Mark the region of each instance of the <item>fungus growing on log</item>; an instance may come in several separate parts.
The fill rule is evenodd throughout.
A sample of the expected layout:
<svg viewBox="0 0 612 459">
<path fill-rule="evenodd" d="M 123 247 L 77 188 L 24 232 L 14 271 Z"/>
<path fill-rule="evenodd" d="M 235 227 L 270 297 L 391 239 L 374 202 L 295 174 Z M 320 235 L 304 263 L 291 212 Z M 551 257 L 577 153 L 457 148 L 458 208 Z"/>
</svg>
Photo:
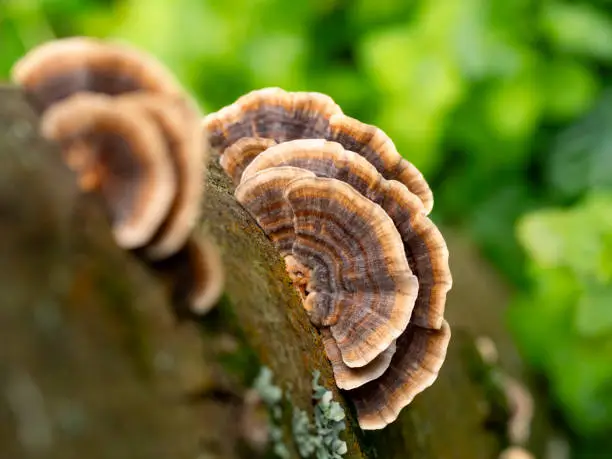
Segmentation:
<svg viewBox="0 0 612 459">
<path fill-rule="evenodd" d="M 361 367 L 371 362 L 401 334 L 409 321 L 418 288 L 402 249 L 402 242 L 390 218 L 379 206 L 360 195 L 355 189 L 338 180 L 317 177 L 311 172 L 296 167 L 277 167 L 258 172 L 240 184 L 236 191 L 236 197 L 257 220 L 284 256 L 291 255 L 287 262 L 288 271 L 299 286 L 304 299 L 304 306 L 314 325 L 321 327 L 328 327 L 341 352 L 343 363 L 349 367 Z"/>
<path fill-rule="evenodd" d="M 155 120 L 163 134 L 178 186 L 170 209 L 161 225 L 147 247 L 146 252 L 149 257 L 156 259 L 163 258 L 175 252 L 184 244 L 191 233 L 200 214 L 200 203 L 204 192 L 203 179 L 208 158 L 208 151 L 204 134 L 201 130 L 199 112 L 192 102 L 182 97 L 145 93 L 135 93 L 119 97 L 121 106 L 128 105 L 139 108 Z"/>
<path fill-rule="evenodd" d="M 209 242 L 196 240 L 192 233 L 199 216 L 209 149 L 201 128 L 201 114 L 196 105 L 170 72 L 152 56 L 125 45 L 90 38 L 74 37 L 48 42 L 27 53 L 13 68 L 13 80 L 21 86 L 34 108 L 41 112 L 41 129 L 44 136 L 60 144 L 64 161 L 76 174 L 77 182 L 84 191 L 95 192 L 102 198 L 110 218 L 115 238 L 120 247 L 131 250 L 151 264 L 165 260 L 180 252 L 188 272 L 174 267 L 174 295 L 183 294 L 195 312 L 205 312 L 220 294 L 220 283 L 223 279 L 222 266 L 216 253 Z"/>
<path fill-rule="evenodd" d="M 278 142 L 303 138 L 324 138 L 329 132 L 329 121 L 333 114 L 342 114 L 340 107 L 329 97 L 320 93 L 312 92 L 299 92 L 289 93 L 279 88 L 265 88 L 245 94 L 232 104 L 206 116 L 203 124 L 209 135 L 211 147 L 221 154 L 229 147 L 244 137 L 273 139 Z"/>
<path fill-rule="evenodd" d="M 327 357 L 331 363 L 335 381 L 338 388 L 346 390 L 354 389 L 380 377 L 388 368 L 392 358 L 396 351 L 396 345 L 394 341 L 387 348 L 368 364 L 361 367 L 357 367 L 353 368 L 349 367 L 343 362 L 340 350 L 335 340 L 328 329 L 322 328 L 321 334 Z"/>
<path fill-rule="evenodd" d="M 175 253 L 167 258 L 153 262 L 153 267 L 162 275 L 172 293 L 173 303 L 179 315 L 183 315 L 185 312 L 198 315 L 204 314 L 211 310 L 223 292 L 225 277 L 221 255 L 218 247 L 205 238 L 190 237 L 182 247 Z"/>
<path fill-rule="evenodd" d="M 240 183 L 245 168 L 263 151 L 277 143 L 273 139 L 245 137 L 239 140 L 226 149 L 223 155 L 220 159 L 220 164 L 224 170 L 232 179 L 236 186 Z"/>
<path fill-rule="evenodd" d="M 306 92 L 287 92 L 278 88 L 266 88 L 251 92 L 241 97 L 235 102 L 205 117 L 204 126 L 209 134 L 211 146 L 223 156 L 228 148 L 243 138 L 266 138 L 281 142 L 300 139 L 323 139 L 336 141 L 346 149 L 359 154 L 369 161 L 385 178 L 398 180 L 421 199 L 426 213 L 430 212 L 433 206 L 433 195 L 429 186 L 423 176 L 417 168 L 398 153 L 391 139 L 379 128 L 361 122 L 345 115 L 337 104 L 329 97 L 320 93 Z"/>
<path fill-rule="evenodd" d="M 116 95 L 138 91 L 173 94 L 183 94 L 183 89 L 174 76 L 158 61 L 152 56 L 130 46 L 87 37 L 70 37 L 54 40 L 43 44 L 30 51 L 13 66 L 12 73 L 12 80 L 21 86 L 35 108 L 41 113 L 57 102 L 79 92 L 92 92 L 110 95 Z"/>
<path fill-rule="evenodd" d="M 403 248 L 411 268 L 419 280 L 419 292 L 412 315 L 411 322 L 427 328 L 440 328 L 442 324 L 446 294 L 452 283 L 448 262 L 448 252 L 443 237 L 433 223 L 424 213 L 421 201 L 397 181 L 384 179 L 370 163 L 358 154 L 346 150 L 337 143 L 319 139 L 289 141 L 269 148 L 252 161 L 243 173 L 243 180 L 248 181 L 251 176 L 259 171 L 285 166 L 298 167 L 312 172 L 318 176 L 338 179 L 350 185 L 362 195 L 380 206 L 391 218 L 403 241 Z"/>
<path fill-rule="evenodd" d="M 396 420 L 401 410 L 412 402 L 413 398 L 433 384 L 444 361 L 451 335 L 450 328 L 447 322 L 443 321 L 441 328 L 437 330 L 432 330 L 409 324 L 406 330 L 396 342 L 396 351 L 392 358 L 388 368 L 382 376 L 355 389 L 348 394 L 355 405 L 360 426 L 363 430 L 373 430 L 383 428 L 390 423 Z"/>
<path fill-rule="evenodd" d="M 320 330 L 326 353 L 331 363 L 336 383 L 356 405 L 360 424 L 363 429 L 379 429 L 396 419 L 399 413 L 414 397 L 433 383 L 444 360 L 450 336 L 450 328 L 444 319 L 446 295 L 452 284 L 448 263 L 448 252 L 442 235 L 427 216 L 433 204 L 431 190 L 418 170 L 398 154 L 391 140 L 379 129 L 345 116 L 339 108 L 313 111 L 295 109 L 294 98 L 299 94 L 303 105 L 307 93 L 288 93 L 268 89 L 253 92 L 215 114 L 209 115 L 204 122 L 214 147 L 220 150 L 222 167 L 238 185 L 235 196 L 255 218 L 283 255 L 289 275 L 302 298 L 305 309 L 314 325 Z M 299 138 L 296 133 L 305 131 L 310 134 Z M 398 262 L 396 255 L 401 254 L 405 264 Z"/>
<path fill-rule="evenodd" d="M 236 199 L 240 202 L 257 221 L 259 225 L 273 242 L 283 257 L 291 254 L 295 238 L 293 218 L 293 212 L 289 204 L 284 197 L 284 192 L 291 181 L 298 178 L 309 177 L 314 177 L 314 174 L 303 169 L 291 167 L 281 167 L 262 171 L 239 185 L 235 192 Z"/>
<path fill-rule="evenodd" d="M 412 274 L 402 248 L 402 242 L 390 218 L 380 207 L 361 195 L 352 187 L 336 179 L 311 177 L 292 180 L 283 194 L 294 214 L 295 239 L 292 250 L 293 255 L 311 271 L 304 306 L 315 326 L 329 328 L 341 352 L 344 363 L 350 367 L 361 367 L 369 363 L 399 337 L 408 324 L 418 289 L 417 278 Z"/>
<path fill-rule="evenodd" d="M 169 210 L 176 191 L 176 179 L 174 175 L 171 160 L 167 153 L 165 140 L 154 120 L 144 111 L 135 106 L 119 109 L 112 98 L 96 94 L 83 93 L 72 97 L 51 107 L 44 115 L 41 124 L 42 135 L 59 143 L 67 159 L 67 163 L 73 166 L 82 185 L 101 194 L 111 217 L 115 238 L 119 246 L 126 249 L 134 249 L 142 246 L 152 238 Z"/>
</svg>

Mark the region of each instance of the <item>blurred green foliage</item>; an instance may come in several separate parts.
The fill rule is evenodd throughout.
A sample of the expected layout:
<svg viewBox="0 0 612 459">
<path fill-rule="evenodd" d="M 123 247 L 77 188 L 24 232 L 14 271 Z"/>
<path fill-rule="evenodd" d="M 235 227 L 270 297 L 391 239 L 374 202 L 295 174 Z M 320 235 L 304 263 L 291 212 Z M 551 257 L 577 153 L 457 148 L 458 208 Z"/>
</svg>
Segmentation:
<svg viewBox="0 0 612 459">
<path fill-rule="evenodd" d="M 612 17 L 610 1 L 510 0 L 312 0 L 304 2 L 281 0 L 5 0 L 0 3 L 0 77 L 8 77 L 11 64 L 28 49 L 55 36 L 80 35 L 121 38 L 150 51 L 167 64 L 197 97 L 205 111 L 215 110 L 253 89 L 277 85 L 289 90 L 312 90 L 330 94 L 348 114 L 378 125 L 392 137 L 401 152 L 422 170 L 436 191 L 435 221 L 464 227 L 491 260 L 517 287 L 520 293 L 510 312 L 510 324 L 528 360 L 545 376 L 559 410 L 577 435 L 589 439 L 612 431 L 612 88 Z"/>
</svg>

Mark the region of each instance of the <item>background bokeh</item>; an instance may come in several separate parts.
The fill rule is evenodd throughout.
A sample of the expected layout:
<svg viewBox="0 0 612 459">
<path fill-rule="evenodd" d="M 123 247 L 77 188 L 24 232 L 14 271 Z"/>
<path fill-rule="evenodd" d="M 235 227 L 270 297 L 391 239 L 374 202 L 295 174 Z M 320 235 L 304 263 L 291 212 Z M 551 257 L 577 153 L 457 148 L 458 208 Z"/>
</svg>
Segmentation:
<svg viewBox="0 0 612 459">
<path fill-rule="evenodd" d="M 554 413 L 573 438 L 577 457 L 611 457 L 612 397 L 612 1 L 497 0 L 133 0 L 1 0 L 0 5 L 0 79 L 8 79 L 11 66 L 27 49 L 57 36 L 84 35 L 121 38 L 154 53 L 171 68 L 198 99 L 205 111 L 217 110 L 250 90 L 268 86 L 325 92 L 333 97 L 347 114 L 380 126 L 393 138 L 401 153 L 420 168 L 436 191 L 435 222 L 464 230 L 516 291 L 507 314 L 508 324 L 528 364 L 545 381 Z"/>
</svg>

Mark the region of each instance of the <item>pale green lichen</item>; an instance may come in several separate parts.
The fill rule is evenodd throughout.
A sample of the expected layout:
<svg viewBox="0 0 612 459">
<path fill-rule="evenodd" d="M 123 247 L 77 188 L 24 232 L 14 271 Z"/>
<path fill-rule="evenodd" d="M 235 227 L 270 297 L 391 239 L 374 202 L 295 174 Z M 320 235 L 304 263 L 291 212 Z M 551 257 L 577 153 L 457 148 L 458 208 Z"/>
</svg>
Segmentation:
<svg viewBox="0 0 612 459">
<path fill-rule="evenodd" d="M 283 393 L 281 389 L 272 383 L 272 373 L 270 369 L 266 367 L 262 367 L 259 374 L 254 382 L 253 387 L 258 393 L 261 398 L 271 411 L 274 419 L 279 421 L 282 414 L 282 410 L 280 405 Z"/>
<path fill-rule="evenodd" d="M 347 451 L 347 444 L 339 438 L 340 434 L 346 427 L 344 420 L 345 414 L 339 403 L 332 400 L 332 393 L 319 384 L 320 373 L 315 371 L 313 377 L 313 398 L 316 402 L 314 409 L 314 427 L 310 422 L 307 415 L 304 411 L 294 408 L 292 424 L 293 435 L 301 458 L 331 459 L 341 459 Z"/>
<path fill-rule="evenodd" d="M 269 436 L 272 446 L 273 451 L 280 459 L 288 459 L 290 455 L 289 451 L 283 442 L 283 432 L 278 423 L 281 421 L 282 413 L 281 403 L 283 394 L 282 389 L 274 385 L 272 381 L 272 373 L 270 369 L 266 367 L 262 367 L 259 374 L 254 381 L 253 387 L 257 392 L 270 411 L 272 418 L 268 424 Z"/>
<path fill-rule="evenodd" d="M 345 414 L 340 404 L 332 399 L 332 393 L 319 384 L 320 372 L 316 370 L 313 375 L 312 385 L 313 391 L 312 397 L 315 402 L 314 409 L 314 424 L 312 424 L 306 412 L 294 407 L 292 421 L 292 433 L 300 457 L 304 459 L 341 459 L 347 451 L 347 444 L 339 438 L 341 433 L 345 428 Z M 272 445 L 273 451 L 278 457 L 285 459 L 290 457 L 289 451 L 283 442 L 283 432 L 279 425 L 282 417 L 282 410 L 281 403 L 283 395 L 283 391 L 272 383 L 272 373 L 269 368 L 263 366 L 253 385 L 272 415 L 269 426 L 270 438 Z"/>
</svg>

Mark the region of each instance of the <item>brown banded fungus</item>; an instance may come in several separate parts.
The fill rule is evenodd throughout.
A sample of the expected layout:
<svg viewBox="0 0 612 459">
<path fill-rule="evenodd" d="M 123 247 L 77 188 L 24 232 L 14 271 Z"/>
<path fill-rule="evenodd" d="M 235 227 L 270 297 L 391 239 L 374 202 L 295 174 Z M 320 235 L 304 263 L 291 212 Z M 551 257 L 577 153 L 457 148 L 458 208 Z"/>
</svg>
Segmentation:
<svg viewBox="0 0 612 459">
<path fill-rule="evenodd" d="M 307 93 L 281 93 L 263 89 L 244 96 L 235 104 L 207 117 L 205 124 L 214 147 L 220 150 L 222 166 L 238 185 L 235 196 L 255 218 L 284 256 L 287 270 L 314 325 L 319 328 L 337 385 L 355 402 L 362 429 L 379 429 L 396 419 L 398 414 L 414 397 L 433 383 L 444 360 L 451 330 L 444 319 L 446 295 L 452 284 L 448 263 L 448 251 L 442 235 L 427 216 L 433 203 L 430 189 L 419 171 L 400 157 L 390 139 L 379 129 L 345 116 L 339 109 L 313 114 L 304 110 L 295 113 L 294 95 Z M 409 314 L 409 324 L 395 328 L 391 316 L 371 311 L 395 311 L 397 306 Z M 404 280 L 399 282 L 393 258 L 398 253 L 403 254 L 408 266 Z M 297 137 L 299 122 L 308 124 L 309 136 Z M 385 251 L 389 246 L 383 234 L 394 234 L 393 250 Z M 395 294 L 402 305 L 388 306 Z M 257 142 L 266 139 L 274 140 L 269 144 Z M 417 284 L 405 280 L 416 277 Z"/>
<path fill-rule="evenodd" d="M 110 213 L 116 241 L 122 248 L 134 249 L 142 246 L 150 240 L 170 209 L 176 189 L 176 181 L 163 136 L 153 119 L 135 106 L 118 110 L 115 100 L 106 96 L 83 93 L 72 97 L 51 107 L 42 119 L 41 128 L 44 137 L 58 142 L 67 158 L 67 163 L 75 168 L 82 184 L 101 194 Z"/>
<path fill-rule="evenodd" d="M 249 212 L 257 221 L 259 225 L 275 245 L 282 255 L 286 257 L 291 255 L 295 239 L 294 222 L 294 216 L 291 207 L 284 197 L 284 192 L 290 182 L 298 178 L 315 176 L 314 174 L 303 169 L 292 167 L 278 167 L 280 168 L 269 169 L 253 175 L 250 179 L 240 184 L 235 191 L 236 198 Z M 291 258 L 287 263 L 291 273 L 297 273 L 305 271 L 304 267 Z"/>
<path fill-rule="evenodd" d="M 294 213 L 295 239 L 292 250 L 293 256 L 311 271 L 304 306 L 315 326 L 329 328 L 341 352 L 344 363 L 350 367 L 361 367 L 369 363 L 399 337 L 406 327 L 410 318 L 418 289 L 417 278 L 412 274 L 402 248 L 402 241 L 389 216 L 376 204 L 359 194 L 354 188 L 339 180 L 319 177 L 307 177 L 290 181 L 283 195 Z"/>
<path fill-rule="evenodd" d="M 405 328 L 409 320 L 418 289 L 416 278 L 411 272 L 402 248 L 402 242 L 390 218 L 379 206 L 360 195 L 355 189 L 339 180 L 315 177 L 313 173 L 300 168 L 280 167 L 262 170 L 240 184 L 236 191 L 236 197 L 255 218 L 286 258 L 288 271 L 298 286 L 304 298 L 304 306 L 314 324 L 319 327 L 328 327 L 341 353 L 343 363 L 349 367 L 361 367 L 368 364 L 389 347 Z"/>
<path fill-rule="evenodd" d="M 212 266 L 222 269 L 208 242 L 195 240 L 192 234 L 199 215 L 203 191 L 203 179 L 208 159 L 208 144 L 201 128 L 201 114 L 195 103 L 169 71 L 159 62 L 147 54 L 124 45 L 90 38 L 74 37 L 46 43 L 27 53 L 13 68 L 13 78 L 22 88 L 34 107 L 42 114 L 41 129 L 44 136 L 60 144 L 64 161 L 76 174 L 77 182 L 84 191 L 94 192 L 102 198 L 109 215 L 116 241 L 120 247 L 131 250 L 151 264 L 168 258 L 182 251 L 189 255 L 183 259 L 192 268 L 189 301 L 195 311 L 205 311 L 209 306 L 210 298 L 219 292 L 218 280 L 222 278 L 222 272 L 211 273 Z M 207 265 L 204 259 L 207 255 L 212 258 Z"/>
<path fill-rule="evenodd" d="M 262 152 L 277 143 L 273 139 L 244 137 L 226 149 L 220 160 L 220 164 L 224 170 L 232 179 L 236 186 L 240 183 L 245 168 Z"/>
<path fill-rule="evenodd" d="M 223 291 L 225 276 L 221 255 L 218 247 L 210 242 L 207 238 L 197 238 L 190 236 L 186 242 L 177 252 L 166 258 L 153 262 L 153 266 L 166 282 L 172 294 L 172 302 L 180 316 L 194 314 L 199 315 L 207 313 L 216 303 Z"/>
<path fill-rule="evenodd" d="M 396 342 L 397 349 L 391 360 L 389 367 L 382 376 L 349 392 L 351 399 L 355 405 L 361 429 L 370 430 L 381 429 L 396 419 L 403 408 L 412 402 L 413 398 L 433 384 L 444 361 L 451 335 L 450 328 L 447 322 L 443 321 L 441 328 L 437 330 L 426 329 L 409 323 L 406 330 Z"/>
<path fill-rule="evenodd" d="M 448 264 L 448 251 L 443 238 L 438 229 L 424 213 L 421 201 L 397 181 L 384 179 L 370 163 L 358 154 L 346 150 L 336 142 L 331 142 L 320 139 L 290 141 L 269 148 L 252 161 L 245 170 L 242 177 L 245 182 L 254 174 L 262 170 L 286 166 L 298 167 L 312 172 L 318 176 L 338 179 L 350 185 L 362 195 L 380 206 L 391 218 L 403 241 L 403 248 L 412 271 L 419 280 L 419 290 L 411 320 L 414 324 L 427 328 L 438 329 L 442 324 L 446 294 L 451 287 L 452 281 Z"/>
<path fill-rule="evenodd" d="M 331 363 L 335 381 L 338 388 L 346 390 L 350 390 L 359 387 L 368 382 L 379 378 L 388 368 L 391 360 L 396 351 L 396 345 L 394 341 L 387 348 L 368 364 L 361 367 L 352 368 L 347 366 L 342 359 L 340 350 L 335 340 L 328 329 L 322 328 L 321 334 L 327 357 Z"/>
<path fill-rule="evenodd" d="M 208 158 L 208 152 L 205 137 L 201 130 L 199 112 L 191 102 L 185 98 L 161 94 L 135 93 L 117 98 L 121 106 L 132 106 L 145 111 L 147 115 L 154 119 L 164 136 L 168 154 L 172 161 L 173 170 L 178 184 L 172 205 L 165 219 L 148 245 L 146 251 L 148 256 L 155 259 L 163 258 L 175 252 L 184 245 L 199 216 L 201 198 L 204 192 L 203 179 Z"/>
<path fill-rule="evenodd" d="M 183 94 L 183 89 L 176 79 L 161 63 L 151 56 L 127 45 L 86 37 L 70 37 L 47 42 L 33 49 L 17 62 L 12 70 L 12 80 L 22 87 L 36 109 L 42 112 L 55 103 L 79 92 L 92 92 L 113 95 L 139 91 L 172 94 Z"/>
<path fill-rule="evenodd" d="M 361 122 L 345 115 L 332 99 L 320 93 L 306 92 L 287 92 L 277 88 L 267 88 L 250 92 L 233 103 L 205 117 L 204 125 L 209 135 L 211 146 L 223 156 L 228 148 L 243 138 L 266 138 L 281 142 L 300 139 L 323 139 L 336 141 L 346 149 L 359 154 L 369 161 L 385 178 L 398 180 L 422 200 L 425 212 L 429 213 L 433 206 L 433 195 L 426 181 L 418 169 L 398 153 L 391 139 L 379 128 Z"/>
</svg>

